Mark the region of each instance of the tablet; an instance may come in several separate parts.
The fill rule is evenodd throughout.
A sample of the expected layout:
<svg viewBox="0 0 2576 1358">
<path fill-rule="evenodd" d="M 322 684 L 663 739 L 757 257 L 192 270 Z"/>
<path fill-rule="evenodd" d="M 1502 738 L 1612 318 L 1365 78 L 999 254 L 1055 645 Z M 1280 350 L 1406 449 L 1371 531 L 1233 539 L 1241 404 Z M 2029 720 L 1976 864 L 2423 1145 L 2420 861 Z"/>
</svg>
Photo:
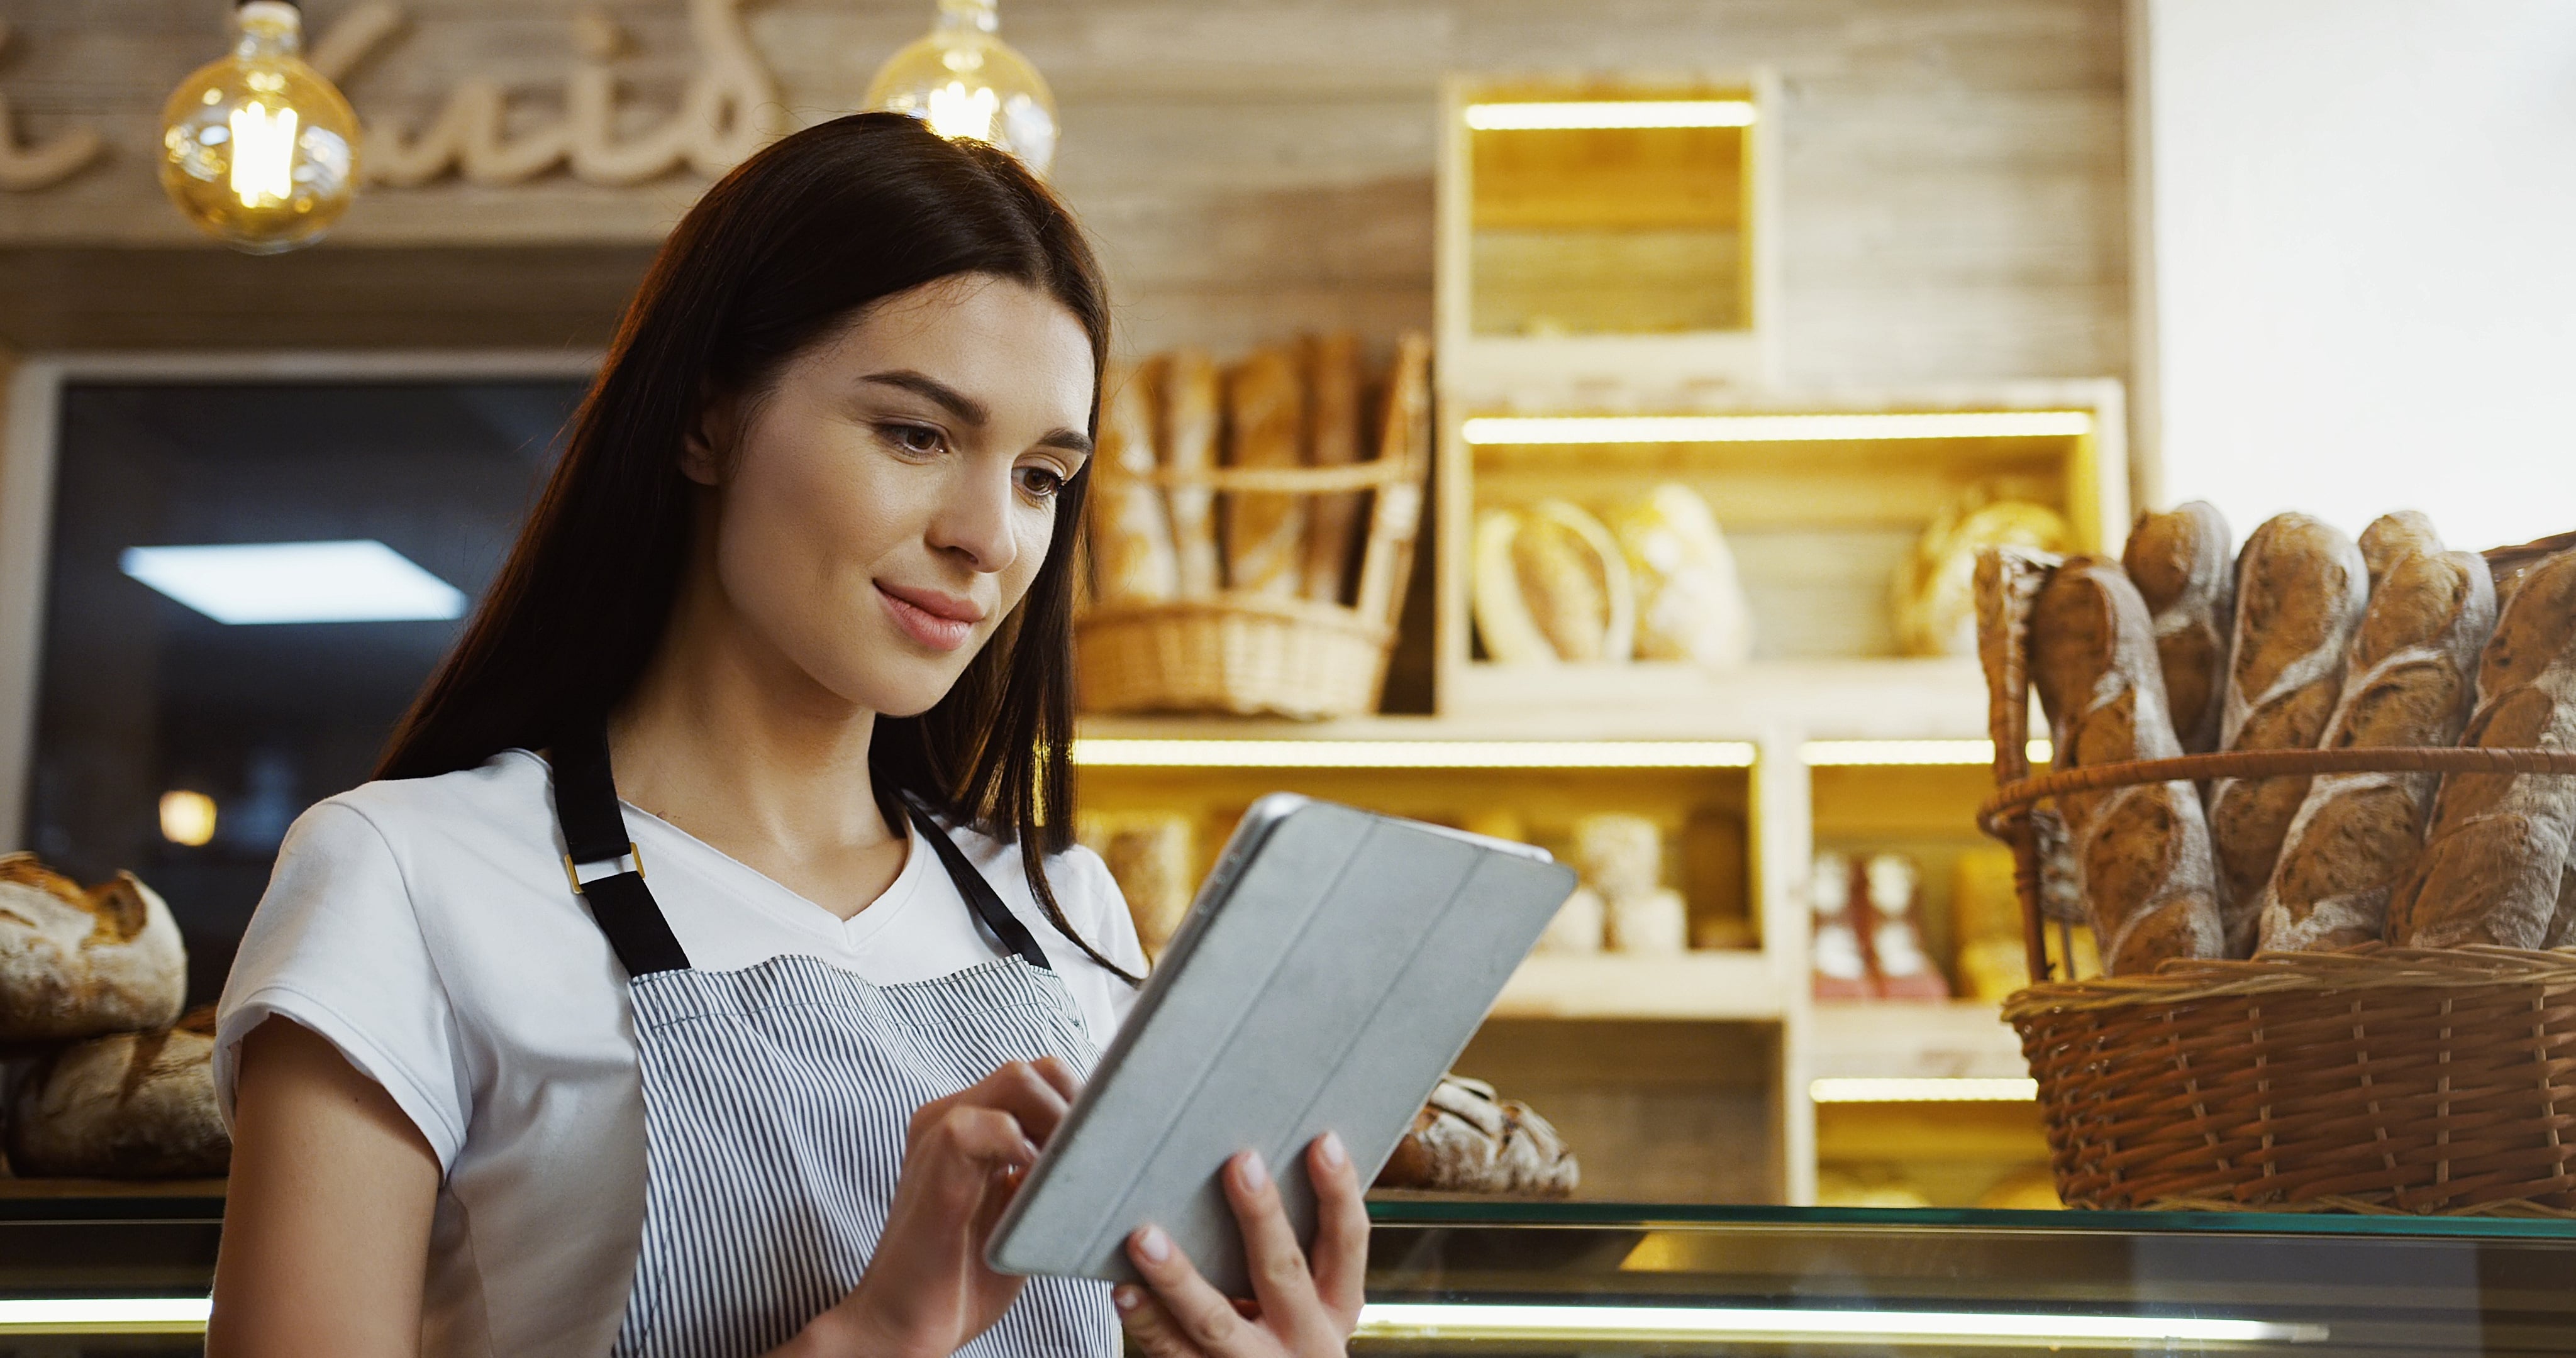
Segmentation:
<svg viewBox="0 0 2576 1358">
<path fill-rule="evenodd" d="M 1367 1185 L 1577 881 L 1542 850 L 1287 794 L 1269 795 L 1245 815 L 1121 1029 L 994 1232 L 986 1258 L 1000 1272 L 1135 1281 L 1123 1241 L 1142 1224 L 1161 1224 L 1210 1282 L 1233 1297 L 1251 1295 L 1242 1244 L 1218 1175 L 1229 1156 L 1257 1148 L 1272 1168 L 1300 1241 L 1311 1243 L 1316 1208 L 1303 1150 L 1327 1129 L 1339 1133 Z"/>
</svg>

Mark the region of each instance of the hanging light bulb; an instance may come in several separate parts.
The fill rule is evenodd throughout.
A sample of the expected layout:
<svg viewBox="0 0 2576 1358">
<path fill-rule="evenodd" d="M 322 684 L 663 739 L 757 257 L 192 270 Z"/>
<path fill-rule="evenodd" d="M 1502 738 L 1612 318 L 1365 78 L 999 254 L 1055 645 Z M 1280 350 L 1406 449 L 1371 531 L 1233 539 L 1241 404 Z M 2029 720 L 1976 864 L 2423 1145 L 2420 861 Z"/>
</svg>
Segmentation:
<svg viewBox="0 0 2576 1358">
<path fill-rule="evenodd" d="M 174 91 L 165 107 L 161 179 L 165 190 L 191 223 L 237 249 L 254 254 L 276 254 L 315 242 L 347 209 L 356 185 L 357 118 L 340 91 L 302 59 L 300 11 L 285 0 L 245 0 L 235 12 L 237 35 L 232 54 L 193 73 Z"/>
<path fill-rule="evenodd" d="M 878 70 L 865 99 L 867 109 L 897 111 L 924 119 L 941 136 L 985 141 L 1011 152 L 1039 175 L 1050 167 L 1058 136 L 1056 105 L 1044 80 L 1027 60 L 997 37 L 996 0 L 938 0 L 938 16 L 930 34 L 899 51 Z"/>
</svg>

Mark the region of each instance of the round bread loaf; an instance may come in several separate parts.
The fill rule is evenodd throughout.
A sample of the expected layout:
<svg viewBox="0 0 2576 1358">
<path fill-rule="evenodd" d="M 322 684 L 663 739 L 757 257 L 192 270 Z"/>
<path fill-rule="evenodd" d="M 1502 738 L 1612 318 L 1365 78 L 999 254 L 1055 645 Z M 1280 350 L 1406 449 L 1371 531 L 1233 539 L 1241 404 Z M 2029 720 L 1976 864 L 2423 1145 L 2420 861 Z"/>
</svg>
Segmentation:
<svg viewBox="0 0 2576 1358">
<path fill-rule="evenodd" d="M 8 1118 L 9 1163 L 22 1176 L 105 1178 L 181 1178 L 221 1176 L 228 1171 L 230 1143 L 218 1111 L 211 1070 L 214 1041 L 206 1034 L 186 1029 L 165 1029 L 141 1033 L 121 1033 L 65 1047 L 19 1089 Z"/>
<path fill-rule="evenodd" d="M 89 889 L 40 864 L 31 853 L 0 856 L 0 1042 L 60 1041 L 170 1026 L 179 1016 L 185 999 L 186 959 L 180 932 L 165 902 L 129 872 Z"/>
</svg>

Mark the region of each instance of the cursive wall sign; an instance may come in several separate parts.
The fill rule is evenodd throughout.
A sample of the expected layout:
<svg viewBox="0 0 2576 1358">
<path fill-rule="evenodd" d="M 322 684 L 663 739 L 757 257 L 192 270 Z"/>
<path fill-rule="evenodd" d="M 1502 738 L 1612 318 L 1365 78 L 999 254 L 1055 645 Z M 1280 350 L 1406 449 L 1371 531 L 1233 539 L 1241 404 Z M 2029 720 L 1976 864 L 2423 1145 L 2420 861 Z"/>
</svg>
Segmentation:
<svg viewBox="0 0 2576 1358">
<path fill-rule="evenodd" d="M 690 32 L 700 65 L 688 80 L 678 108 L 663 121 L 632 136 L 618 136 L 620 89 L 612 64 L 626 47 L 626 34 L 605 14 L 591 10 L 574 21 L 577 57 L 564 77 L 562 120 L 512 133 L 508 129 L 511 96 L 496 80 L 473 74 L 457 81 L 439 112 L 416 136 L 389 118 L 366 118 L 360 161 L 368 183 L 411 188 L 454 175 L 480 185 L 520 184 L 562 168 L 582 182 L 614 186 L 639 184 L 683 169 L 710 176 L 720 174 L 787 129 L 785 108 L 739 17 L 740 0 L 687 0 Z M 342 19 L 314 45 L 314 65 L 337 81 L 398 34 L 406 20 L 396 5 L 368 3 Z"/>
<path fill-rule="evenodd" d="M 96 129 L 86 126 L 75 127 L 42 144 L 30 147 L 20 145 L 16 134 L 13 114 L 4 95 L 0 95 L 0 191 L 24 193 L 44 189 L 66 180 L 98 158 L 105 149 L 104 139 Z M 0 48 L 5 48 L 10 33 L 7 23 L 0 20 Z"/>
</svg>

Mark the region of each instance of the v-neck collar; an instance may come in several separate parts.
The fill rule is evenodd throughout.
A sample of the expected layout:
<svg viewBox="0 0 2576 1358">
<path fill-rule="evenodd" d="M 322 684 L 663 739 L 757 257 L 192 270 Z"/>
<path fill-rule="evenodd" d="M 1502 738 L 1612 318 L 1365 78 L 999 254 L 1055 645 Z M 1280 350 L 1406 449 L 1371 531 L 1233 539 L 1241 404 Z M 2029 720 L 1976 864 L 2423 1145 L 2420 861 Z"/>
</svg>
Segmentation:
<svg viewBox="0 0 2576 1358">
<path fill-rule="evenodd" d="M 905 858 L 897 874 L 884 891 L 847 919 L 669 821 L 620 797 L 620 804 L 639 846 L 645 848 L 648 875 L 655 863 L 670 857 L 692 863 L 719 882 L 721 892 L 798 931 L 824 939 L 839 948 L 854 953 L 887 928 L 925 894 L 924 882 L 936 866 L 936 854 L 927 851 L 916 828 L 905 824 Z M 539 763 L 551 778 L 551 768 L 534 751 L 512 750 Z"/>
</svg>

